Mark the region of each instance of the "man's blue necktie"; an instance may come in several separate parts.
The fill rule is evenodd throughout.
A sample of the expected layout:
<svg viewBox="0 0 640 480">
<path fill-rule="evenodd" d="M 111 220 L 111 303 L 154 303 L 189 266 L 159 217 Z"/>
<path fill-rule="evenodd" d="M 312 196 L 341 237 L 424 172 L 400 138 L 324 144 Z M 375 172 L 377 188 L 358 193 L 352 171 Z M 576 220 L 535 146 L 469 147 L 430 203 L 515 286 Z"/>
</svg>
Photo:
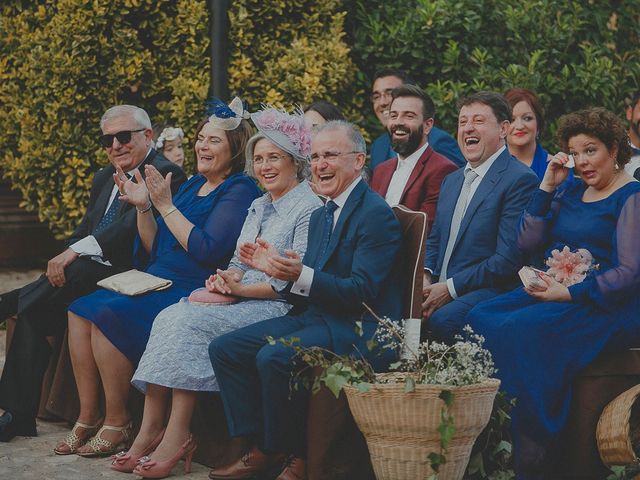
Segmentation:
<svg viewBox="0 0 640 480">
<path fill-rule="evenodd" d="M 101 232 L 106 228 L 116 219 L 121 202 L 120 201 L 117 193 L 116 196 L 100 221 L 93 231 L 93 235 L 99 234 Z"/>
<path fill-rule="evenodd" d="M 336 203 L 330 200 L 325 204 L 324 209 L 324 226 L 323 233 L 322 242 L 320 250 L 321 254 L 318 257 L 318 262 L 322 261 L 324 257 L 328 247 L 332 232 L 333 228 L 333 215 L 338 206 Z"/>
</svg>

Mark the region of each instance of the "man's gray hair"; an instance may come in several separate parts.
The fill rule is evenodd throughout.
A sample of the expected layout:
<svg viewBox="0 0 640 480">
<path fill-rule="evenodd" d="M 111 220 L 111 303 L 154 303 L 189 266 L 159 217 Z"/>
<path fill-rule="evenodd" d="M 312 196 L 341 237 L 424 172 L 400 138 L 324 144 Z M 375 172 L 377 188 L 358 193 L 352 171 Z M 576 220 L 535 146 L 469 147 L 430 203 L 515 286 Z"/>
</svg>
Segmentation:
<svg viewBox="0 0 640 480">
<path fill-rule="evenodd" d="M 151 129 L 152 127 L 149 116 L 145 110 L 139 107 L 125 104 L 126 105 L 119 105 L 109 108 L 103 115 L 100 121 L 100 128 L 103 129 L 104 124 L 111 119 L 118 118 L 124 116 L 131 116 L 137 124 L 139 128 Z"/>
<path fill-rule="evenodd" d="M 366 143 L 357 126 L 349 122 L 342 120 L 333 120 L 319 126 L 315 134 L 317 134 L 323 131 L 340 130 L 344 132 L 352 143 L 354 152 L 361 152 L 366 154 Z"/>
</svg>

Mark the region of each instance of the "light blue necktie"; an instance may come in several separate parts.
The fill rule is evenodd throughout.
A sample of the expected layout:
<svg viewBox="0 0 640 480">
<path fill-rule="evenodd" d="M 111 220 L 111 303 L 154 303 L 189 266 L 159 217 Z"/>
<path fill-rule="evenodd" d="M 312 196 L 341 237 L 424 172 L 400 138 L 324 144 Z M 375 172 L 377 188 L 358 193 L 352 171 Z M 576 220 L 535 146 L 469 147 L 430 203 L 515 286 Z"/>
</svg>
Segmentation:
<svg viewBox="0 0 640 480">
<path fill-rule="evenodd" d="M 469 195 L 472 183 L 479 175 L 471 169 L 467 169 L 464 173 L 464 182 L 454 210 L 451 222 L 449 238 L 446 248 L 439 279 L 442 282 L 447 280 L 447 268 L 460 228 L 463 217 L 466 210 Z"/>
</svg>

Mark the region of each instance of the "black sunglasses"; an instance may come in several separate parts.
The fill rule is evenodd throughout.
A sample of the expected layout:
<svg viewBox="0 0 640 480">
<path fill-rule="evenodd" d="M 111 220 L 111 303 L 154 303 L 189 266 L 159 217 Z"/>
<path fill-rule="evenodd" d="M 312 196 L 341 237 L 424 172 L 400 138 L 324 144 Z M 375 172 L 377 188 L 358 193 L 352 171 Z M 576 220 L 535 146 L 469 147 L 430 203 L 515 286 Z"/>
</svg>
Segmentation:
<svg viewBox="0 0 640 480">
<path fill-rule="evenodd" d="M 99 137 L 99 142 L 103 147 L 108 148 L 113 145 L 113 139 L 116 138 L 120 144 L 127 144 L 131 141 L 132 133 L 138 132 L 146 130 L 146 128 L 141 128 L 136 130 L 126 130 L 118 132 L 114 134 L 104 134 Z"/>
</svg>

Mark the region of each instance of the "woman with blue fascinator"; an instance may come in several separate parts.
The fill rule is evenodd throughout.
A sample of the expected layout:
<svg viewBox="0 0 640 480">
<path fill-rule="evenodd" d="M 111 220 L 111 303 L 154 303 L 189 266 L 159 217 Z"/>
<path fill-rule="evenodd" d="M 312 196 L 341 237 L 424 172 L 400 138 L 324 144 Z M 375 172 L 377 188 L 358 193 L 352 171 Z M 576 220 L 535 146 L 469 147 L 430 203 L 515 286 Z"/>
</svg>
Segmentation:
<svg viewBox="0 0 640 480">
<path fill-rule="evenodd" d="M 208 355 L 208 345 L 215 338 L 228 332 L 262 320 L 286 314 L 292 306 L 275 294 L 267 275 L 242 263 L 239 258 L 245 243 L 252 244 L 259 236 L 281 252 L 292 250 L 302 257 L 306 249 L 308 224 L 311 213 L 322 205 L 306 180 L 309 170 L 310 134 L 301 112 L 291 115 L 273 108 L 266 108 L 251 115 L 259 132 L 249 140 L 246 149 L 246 171 L 260 182 L 267 192 L 252 203 L 237 243 L 236 252 L 227 270 L 218 269 L 206 282 L 206 286 L 160 312 L 154 323 L 146 349 L 132 380 L 133 385 L 145 393 L 144 415 L 140 431 L 129 451 L 115 456 L 112 463 L 113 469 L 151 478 L 165 478 L 180 459 L 185 457 L 188 464 L 195 446 L 189 429 L 198 392 L 217 392 L 218 386 Z M 169 398 L 171 398 L 171 409 L 168 422 L 164 430 Z"/>
<path fill-rule="evenodd" d="M 249 206 L 260 193 L 254 181 L 244 173 L 244 150 L 252 132 L 241 100 L 237 98 L 228 106 L 216 105 L 212 114 L 198 125 L 194 149 L 199 173 L 183 184 L 174 198 L 169 190 L 171 173 L 165 178 L 151 166 L 145 166 L 145 179 L 136 171 L 135 182 L 127 178 L 121 170 L 116 170 L 115 181 L 122 195 L 120 199 L 136 206 L 138 234 L 134 244 L 134 261 L 139 269 L 173 282 L 169 288 L 132 297 L 103 289 L 77 300 L 69 306 L 69 345 L 80 401 L 80 413 L 77 422 L 68 436 L 56 446 L 55 453 L 62 455 L 76 453 L 83 456 L 103 456 L 113 454 L 129 445 L 133 434 L 127 404 L 130 378 L 145 348 L 154 319 L 162 309 L 176 302 L 202 284 L 212 271 L 226 267 L 233 254 L 234 248 Z M 99 384 L 101 379 L 104 388 L 106 403 L 105 419 L 100 421 Z M 156 217 L 153 208 L 160 214 Z"/>
</svg>

